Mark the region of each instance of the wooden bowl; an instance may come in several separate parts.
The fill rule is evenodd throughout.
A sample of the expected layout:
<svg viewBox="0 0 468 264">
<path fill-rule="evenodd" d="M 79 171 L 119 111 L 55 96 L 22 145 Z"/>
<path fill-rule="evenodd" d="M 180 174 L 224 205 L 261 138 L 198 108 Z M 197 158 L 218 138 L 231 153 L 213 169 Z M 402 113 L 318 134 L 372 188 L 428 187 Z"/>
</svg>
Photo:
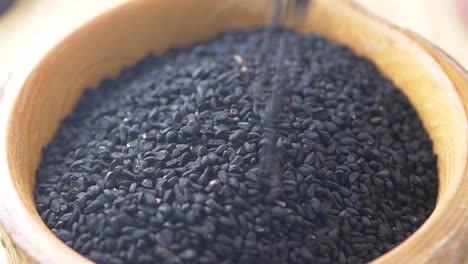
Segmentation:
<svg viewBox="0 0 468 264">
<path fill-rule="evenodd" d="M 270 0 L 156 0 L 152 1 L 132 1 L 120 4 L 72 32 L 45 54 L 33 55 L 25 61 L 21 71 L 14 74 L 7 86 L 7 92 L 1 108 L 0 155 L 0 220 L 3 227 L 2 243 L 6 246 L 10 261 L 14 263 L 92 263 L 57 239 L 43 222 L 36 211 L 32 193 L 35 180 L 35 171 L 41 159 L 41 149 L 53 136 L 60 122 L 71 110 L 85 88 L 97 84 L 102 78 L 116 75 L 125 65 L 130 65 L 151 51 L 159 53 L 176 46 L 187 46 L 194 42 L 208 39 L 223 31 L 245 29 L 264 25 L 270 12 Z M 437 154 L 440 185 L 438 201 L 435 211 L 417 232 L 396 248 L 373 262 L 378 263 L 467 263 L 468 259 L 468 172 L 467 163 L 468 139 L 467 126 L 468 96 L 468 75 L 449 58 L 439 50 L 415 35 L 397 28 L 371 16 L 351 2 L 343 0 L 314 0 L 307 12 L 305 23 L 296 30 L 303 32 L 317 32 L 326 37 L 349 46 L 356 52 L 369 58 L 376 63 L 382 72 L 404 91 L 418 111 L 434 143 L 434 149 Z"/>
</svg>

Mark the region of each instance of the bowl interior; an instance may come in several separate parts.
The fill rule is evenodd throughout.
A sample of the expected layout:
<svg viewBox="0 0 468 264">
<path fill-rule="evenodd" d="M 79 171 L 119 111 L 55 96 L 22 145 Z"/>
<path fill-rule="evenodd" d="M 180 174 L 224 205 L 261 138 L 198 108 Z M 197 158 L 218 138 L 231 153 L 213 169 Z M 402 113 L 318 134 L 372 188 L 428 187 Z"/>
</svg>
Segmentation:
<svg viewBox="0 0 468 264">
<path fill-rule="evenodd" d="M 74 32 L 48 53 L 24 78 L 10 97 L 16 98 L 8 114 L 6 137 L 6 156 L 11 183 L 16 192 L 12 199 L 10 211 L 5 214 L 11 218 L 7 228 L 13 238 L 28 255 L 43 263 L 82 263 L 87 261 L 53 236 L 37 214 L 32 194 L 35 178 L 35 171 L 41 159 L 41 148 L 50 141 L 62 119 L 71 111 L 85 88 L 96 85 L 102 78 L 115 75 L 125 66 L 130 65 L 150 52 L 160 53 L 172 47 L 186 46 L 194 42 L 208 39 L 223 31 L 237 29 L 244 29 L 261 26 L 267 21 L 271 0 L 224 0 L 176 0 L 170 1 L 158 0 L 129 2 L 106 13 Z M 308 10 L 305 22 L 298 30 L 302 32 L 317 32 L 325 37 L 350 46 L 354 51 L 367 57 L 376 63 L 382 72 L 404 91 L 416 108 L 434 143 L 434 148 L 437 153 L 440 185 L 437 209 L 429 219 L 411 238 L 376 261 L 392 263 L 423 254 L 420 250 L 434 242 L 431 229 L 443 226 L 445 209 L 461 182 L 466 162 L 463 158 L 466 154 L 467 137 L 463 128 L 466 124 L 466 117 L 460 100 L 451 82 L 436 62 L 418 45 L 399 31 L 365 14 L 345 0 L 316 0 Z M 12 215 L 14 211 L 24 213 L 24 217 L 14 219 Z M 27 242 L 30 233 L 35 233 L 35 242 Z"/>
</svg>

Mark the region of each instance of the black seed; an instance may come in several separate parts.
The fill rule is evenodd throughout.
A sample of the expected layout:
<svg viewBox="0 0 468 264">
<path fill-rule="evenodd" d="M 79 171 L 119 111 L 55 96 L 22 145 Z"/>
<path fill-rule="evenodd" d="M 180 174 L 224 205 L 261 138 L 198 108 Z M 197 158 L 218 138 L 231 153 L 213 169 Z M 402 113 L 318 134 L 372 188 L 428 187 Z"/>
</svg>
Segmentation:
<svg viewBox="0 0 468 264">
<path fill-rule="evenodd" d="M 34 195 L 38 212 L 50 229 L 69 246 L 98 263 L 367 263 L 396 246 L 413 233 L 433 211 L 437 195 L 437 169 L 431 141 L 406 97 L 367 60 L 354 54 L 348 49 L 311 34 L 303 36 L 275 27 L 265 34 L 261 31 L 226 33 L 213 41 L 197 44 L 191 49 L 177 49 L 158 56 L 149 56 L 136 65 L 127 69 L 116 79 L 103 81 L 97 89 L 86 91 L 70 116 L 65 119 L 53 139 L 44 150 L 43 160 L 37 171 Z"/>
<path fill-rule="evenodd" d="M 174 131 L 169 131 L 166 135 L 165 137 L 167 142 L 170 143 L 172 143 L 176 141 L 177 139 L 177 133 Z"/>
<path fill-rule="evenodd" d="M 355 172 L 354 172 L 350 174 L 349 177 L 349 181 L 351 184 L 354 183 L 359 176 L 359 173 Z"/>
<path fill-rule="evenodd" d="M 239 187 L 239 183 L 237 179 L 233 177 L 230 177 L 229 180 L 229 182 L 228 182 L 230 186 L 236 189 L 240 188 Z"/>
<path fill-rule="evenodd" d="M 247 134 L 247 138 L 251 140 L 252 139 L 256 139 L 261 138 L 261 135 L 258 133 L 254 132 L 250 132 Z"/>
<path fill-rule="evenodd" d="M 185 261 L 194 259 L 197 255 L 197 252 L 193 249 L 188 249 L 179 254 L 179 256 L 182 260 L 186 260 Z"/>
<path fill-rule="evenodd" d="M 251 128 L 251 124 L 248 122 L 239 122 L 238 121 L 237 126 L 240 128 L 244 130 L 249 130 Z"/>
<path fill-rule="evenodd" d="M 320 212 L 321 204 L 321 203 L 318 199 L 314 198 L 312 198 L 311 201 L 311 205 L 315 212 L 318 212 L 316 213 Z"/>
<path fill-rule="evenodd" d="M 216 114 L 213 119 L 216 122 L 226 120 L 228 118 L 229 114 L 227 111 L 221 111 L 217 113 Z"/>
<path fill-rule="evenodd" d="M 224 140 L 220 139 L 209 139 L 207 143 L 209 145 L 207 146 L 214 147 L 220 147 L 218 146 L 222 145 L 226 143 Z"/>
<path fill-rule="evenodd" d="M 142 200 L 145 204 L 150 205 L 155 205 L 156 203 L 156 197 L 150 193 L 144 193 L 142 197 Z"/>
<path fill-rule="evenodd" d="M 237 156 L 229 163 L 232 165 L 240 165 L 244 163 L 244 161 L 243 157 L 239 156 Z"/>
<path fill-rule="evenodd" d="M 300 255 L 307 260 L 312 260 L 314 257 L 310 251 L 310 250 L 305 247 L 302 247 L 300 250 Z"/>
<path fill-rule="evenodd" d="M 52 200 L 51 205 L 51 210 L 56 213 L 60 212 L 62 204 L 63 205 L 64 205 L 64 201 L 60 198 L 56 198 Z"/>
<path fill-rule="evenodd" d="M 172 211 L 172 207 L 168 204 L 166 203 L 161 204 L 158 208 L 158 211 L 162 213 L 164 217 L 168 217 L 171 213 Z"/>
<path fill-rule="evenodd" d="M 236 131 L 230 135 L 229 138 L 230 141 L 235 141 L 240 140 L 244 138 L 244 132 L 242 131 Z"/>
<path fill-rule="evenodd" d="M 283 208 L 276 206 L 275 205 L 272 209 L 272 212 L 273 216 L 277 217 L 281 219 L 287 215 L 287 210 Z"/>
<path fill-rule="evenodd" d="M 208 149 L 204 146 L 202 145 L 198 147 L 197 150 L 197 156 L 200 157 L 201 157 L 207 154 L 208 153 Z"/>
<path fill-rule="evenodd" d="M 382 178 L 386 178 L 389 177 L 390 173 L 389 171 L 385 169 L 386 170 L 382 170 L 376 173 L 375 176 Z"/>
<path fill-rule="evenodd" d="M 100 188 L 97 186 L 92 186 L 88 189 L 87 193 L 87 197 L 91 198 L 92 199 L 97 197 L 100 193 Z"/>
<path fill-rule="evenodd" d="M 164 150 L 157 152 L 155 156 L 156 159 L 160 161 L 165 160 L 168 155 L 168 151 Z"/>
<path fill-rule="evenodd" d="M 73 234 L 70 232 L 66 230 L 61 230 L 57 232 L 54 233 L 62 240 L 65 241 L 71 241 L 73 238 Z"/>
<path fill-rule="evenodd" d="M 84 209 L 86 206 L 87 201 L 86 197 L 87 196 L 82 193 L 81 193 L 82 195 L 78 197 L 78 200 L 77 198 L 76 203 L 79 209 Z"/>
<path fill-rule="evenodd" d="M 100 199 L 92 201 L 84 210 L 84 213 L 87 214 L 91 213 L 103 208 L 104 206 L 104 204 Z"/>
<path fill-rule="evenodd" d="M 153 186 L 153 182 L 152 181 L 148 179 L 144 179 L 141 183 L 141 185 L 147 188 L 151 188 Z"/>
</svg>

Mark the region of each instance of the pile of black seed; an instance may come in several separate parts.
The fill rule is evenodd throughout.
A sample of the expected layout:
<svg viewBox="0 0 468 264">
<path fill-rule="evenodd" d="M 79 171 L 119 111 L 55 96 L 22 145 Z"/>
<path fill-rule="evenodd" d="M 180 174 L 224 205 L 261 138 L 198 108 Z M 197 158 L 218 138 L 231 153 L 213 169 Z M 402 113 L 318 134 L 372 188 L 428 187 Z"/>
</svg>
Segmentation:
<svg viewBox="0 0 468 264">
<path fill-rule="evenodd" d="M 51 143 L 45 149 L 34 192 L 38 211 L 45 222 L 58 237 L 81 254 L 99 263 L 358 263 L 372 260 L 390 250 L 411 235 L 430 215 L 435 205 L 438 183 L 432 144 L 415 111 L 406 98 L 392 83 L 382 76 L 371 62 L 352 53 L 349 49 L 327 41 L 316 35 L 301 36 L 286 30 L 273 31 L 272 45 L 263 45 L 264 31 L 226 33 L 211 42 L 196 45 L 189 49 L 173 50 L 162 56 L 150 56 L 122 72 L 118 78 L 103 80 L 98 89 L 87 91 L 71 115 L 66 118 Z M 264 126 L 264 115 L 273 82 L 282 77 L 282 110 L 274 115 L 275 129 Z M 264 146 L 270 146 L 274 154 L 274 166 L 269 170 L 260 168 Z M 278 64 L 274 55 L 279 41 L 284 41 L 284 55 Z M 274 175 L 278 175 L 274 193 L 272 186 Z"/>
</svg>

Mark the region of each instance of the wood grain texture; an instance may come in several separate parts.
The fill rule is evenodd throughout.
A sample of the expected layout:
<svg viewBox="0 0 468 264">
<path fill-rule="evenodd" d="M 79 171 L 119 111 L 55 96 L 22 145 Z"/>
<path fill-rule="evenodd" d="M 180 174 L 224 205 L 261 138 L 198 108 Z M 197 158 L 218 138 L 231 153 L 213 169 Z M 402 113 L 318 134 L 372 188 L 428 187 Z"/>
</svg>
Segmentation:
<svg viewBox="0 0 468 264">
<path fill-rule="evenodd" d="M 30 55 L 20 71 L 14 73 L 7 85 L 7 90 L 0 111 L 0 221 L 7 236 L 2 238 L 14 263 L 91 263 L 66 246 L 49 231 L 36 212 L 32 195 L 36 169 L 41 157 L 41 149 L 52 137 L 61 120 L 70 112 L 84 88 L 97 84 L 104 76 L 115 76 L 123 66 L 130 65 L 150 51 L 160 53 L 174 46 L 183 46 L 212 37 L 225 30 L 249 28 L 262 25 L 267 18 L 270 0 L 203 0 L 155 0 L 151 1 L 133 1 L 123 4 L 91 21 L 71 34 L 64 28 L 55 32 L 59 36 L 67 36 L 50 50 L 50 42 Z M 347 45 L 357 52 L 373 60 L 382 72 L 399 86 L 415 106 L 434 143 L 435 150 L 439 157 L 438 163 L 440 183 L 438 204 L 432 216 L 415 234 L 396 248 L 375 261 L 375 263 L 448 263 L 463 263 L 467 261 L 468 181 L 467 159 L 468 145 L 467 120 L 466 113 L 468 108 L 467 81 L 461 69 L 454 66 L 436 50 L 410 34 L 391 26 L 367 14 L 358 7 L 345 0 L 316 0 L 309 10 L 305 25 L 297 30 L 304 32 L 316 31 L 328 38 Z"/>
<path fill-rule="evenodd" d="M 4 249 L 6 253 L 5 257 L 5 261 L 6 261 L 11 264 L 33 263 L 37 262 L 34 260 L 25 253 L 22 249 L 17 247 L 5 230 L 1 225 L 0 227 L 0 243 L 1 245 Z"/>
<path fill-rule="evenodd" d="M 458 219 L 460 227 L 452 232 L 447 234 L 442 241 L 440 241 L 440 247 L 444 247 L 445 249 L 434 253 L 434 258 L 442 259 L 446 261 L 446 263 L 468 263 L 468 179 L 467 175 L 468 165 L 465 169 L 465 175 L 464 179 L 460 184 L 458 193 L 451 202 L 453 206 L 461 208 L 457 214 L 451 216 Z M 462 101 L 466 113 L 468 113 L 468 74 L 459 63 L 442 51 L 442 50 L 418 35 L 411 32 L 407 32 L 412 38 L 425 48 L 427 52 L 433 56 L 436 61 L 440 64 L 453 83 Z"/>
</svg>

